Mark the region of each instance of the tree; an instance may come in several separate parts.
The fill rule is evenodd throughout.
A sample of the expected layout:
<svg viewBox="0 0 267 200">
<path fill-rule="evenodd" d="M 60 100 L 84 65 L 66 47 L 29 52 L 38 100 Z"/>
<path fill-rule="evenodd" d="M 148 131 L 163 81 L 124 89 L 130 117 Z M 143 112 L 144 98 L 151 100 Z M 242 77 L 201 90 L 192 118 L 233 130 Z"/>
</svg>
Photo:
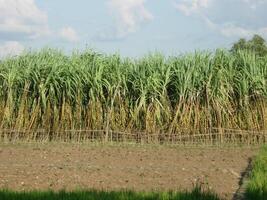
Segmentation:
<svg viewBox="0 0 267 200">
<path fill-rule="evenodd" d="M 240 50 L 244 50 L 251 51 L 255 52 L 258 56 L 266 56 L 267 54 L 267 47 L 266 42 L 263 37 L 262 37 L 258 35 L 254 35 L 252 39 L 248 41 L 247 41 L 243 38 L 241 38 L 238 42 L 234 43 L 231 49 L 231 52 L 234 53 L 235 53 Z"/>
</svg>

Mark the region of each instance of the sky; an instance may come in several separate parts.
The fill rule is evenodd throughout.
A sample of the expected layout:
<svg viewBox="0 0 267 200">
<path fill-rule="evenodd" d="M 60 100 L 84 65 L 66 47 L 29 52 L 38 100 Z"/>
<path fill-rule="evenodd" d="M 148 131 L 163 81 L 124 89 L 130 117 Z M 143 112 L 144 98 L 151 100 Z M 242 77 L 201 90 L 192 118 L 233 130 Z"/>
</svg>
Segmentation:
<svg viewBox="0 0 267 200">
<path fill-rule="evenodd" d="M 104 53 L 119 53 L 124 56 L 129 56 L 133 57 L 145 55 L 150 52 L 158 51 L 168 55 L 190 52 L 197 50 L 213 50 L 217 48 L 230 48 L 232 44 L 240 38 L 250 38 L 255 34 L 259 34 L 267 40 L 267 0 L 0 0 L 0 57 L 4 57 L 8 55 L 17 55 L 24 51 L 44 48 L 49 47 L 61 49 L 68 52 L 89 48 Z"/>
</svg>

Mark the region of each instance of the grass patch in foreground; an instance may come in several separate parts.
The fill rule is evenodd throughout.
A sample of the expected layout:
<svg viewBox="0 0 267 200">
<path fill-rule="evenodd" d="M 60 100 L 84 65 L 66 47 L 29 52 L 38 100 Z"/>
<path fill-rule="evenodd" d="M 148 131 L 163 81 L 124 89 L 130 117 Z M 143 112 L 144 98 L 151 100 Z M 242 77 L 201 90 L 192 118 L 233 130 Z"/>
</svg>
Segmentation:
<svg viewBox="0 0 267 200">
<path fill-rule="evenodd" d="M 156 192 L 138 192 L 126 191 L 114 192 L 94 191 L 96 190 L 86 191 L 68 192 L 64 191 L 56 192 L 51 191 L 43 192 L 34 191 L 28 192 L 16 192 L 5 190 L 0 191 L 0 199 L 3 200 L 219 200 L 219 197 L 211 192 L 203 192 L 200 188 L 196 187 L 192 192 L 164 192 L 160 193 Z"/>
<path fill-rule="evenodd" d="M 267 198 L 267 146 L 265 146 L 261 151 L 259 155 L 256 158 L 253 163 L 253 167 L 248 185 L 246 191 L 246 195 L 247 199 L 252 200 L 253 199 L 262 200 L 266 200 Z"/>
</svg>

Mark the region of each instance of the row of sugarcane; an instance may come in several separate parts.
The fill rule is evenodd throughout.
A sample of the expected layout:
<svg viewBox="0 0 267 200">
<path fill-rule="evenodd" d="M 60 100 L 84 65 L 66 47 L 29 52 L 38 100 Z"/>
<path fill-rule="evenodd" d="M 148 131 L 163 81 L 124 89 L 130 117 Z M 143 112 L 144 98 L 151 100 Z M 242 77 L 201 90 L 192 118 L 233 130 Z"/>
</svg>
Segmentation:
<svg viewBox="0 0 267 200">
<path fill-rule="evenodd" d="M 159 53 L 150 54 L 138 59 L 122 57 L 118 54 L 110 55 L 102 54 L 89 50 L 69 55 L 53 49 L 44 49 L 40 51 L 27 52 L 19 56 L 6 58 L 0 61 L 0 130 L 23 130 L 34 131 L 40 129 L 47 130 L 47 134 L 52 134 L 64 130 L 108 130 L 129 132 L 142 131 L 155 134 L 178 133 L 184 134 L 205 133 L 212 128 L 223 128 L 253 130 L 267 130 L 267 57 L 260 57 L 251 52 L 240 51 L 234 54 L 224 50 L 218 50 L 214 52 L 198 52 L 182 55 L 166 57 Z"/>
</svg>

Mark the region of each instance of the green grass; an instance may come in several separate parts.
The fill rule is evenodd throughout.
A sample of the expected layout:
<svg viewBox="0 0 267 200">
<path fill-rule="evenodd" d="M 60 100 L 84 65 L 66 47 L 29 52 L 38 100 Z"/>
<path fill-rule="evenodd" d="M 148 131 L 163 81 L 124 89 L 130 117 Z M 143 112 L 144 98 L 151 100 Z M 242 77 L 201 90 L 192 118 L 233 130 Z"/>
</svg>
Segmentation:
<svg viewBox="0 0 267 200">
<path fill-rule="evenodd" d="M 253 169 L 251 174 L 250 179 L 248 184 L 246 193 L 247 199 L 252 200 L 256 199 L 259 200 L 266 200 L 267 198 L 267 146 L 263 148 L 260 153 L 256 158 L 253 163 Z"/>
<path fill-rule="evenodd" d="M 146 192 L 135 192 L 129 191 L 113 192 L 93 191 L 95 190 L 90 191 L 68 192 L 63 191 L 57 192 L 48 191 L 46 192 L 30 191 L 32 192 L 16 192 L 5 190 L 0 191 L 0 199 L 3 200 L 219 200 L 219 198 L 214 194 L 210 192 L 202 192 L 200 188 L 196 188 L 191 192 L 183 192 L 179 193 L 171 192 L 161 192 L 163 193 L 153 192 L 148 193 Z"/>
</svg>

